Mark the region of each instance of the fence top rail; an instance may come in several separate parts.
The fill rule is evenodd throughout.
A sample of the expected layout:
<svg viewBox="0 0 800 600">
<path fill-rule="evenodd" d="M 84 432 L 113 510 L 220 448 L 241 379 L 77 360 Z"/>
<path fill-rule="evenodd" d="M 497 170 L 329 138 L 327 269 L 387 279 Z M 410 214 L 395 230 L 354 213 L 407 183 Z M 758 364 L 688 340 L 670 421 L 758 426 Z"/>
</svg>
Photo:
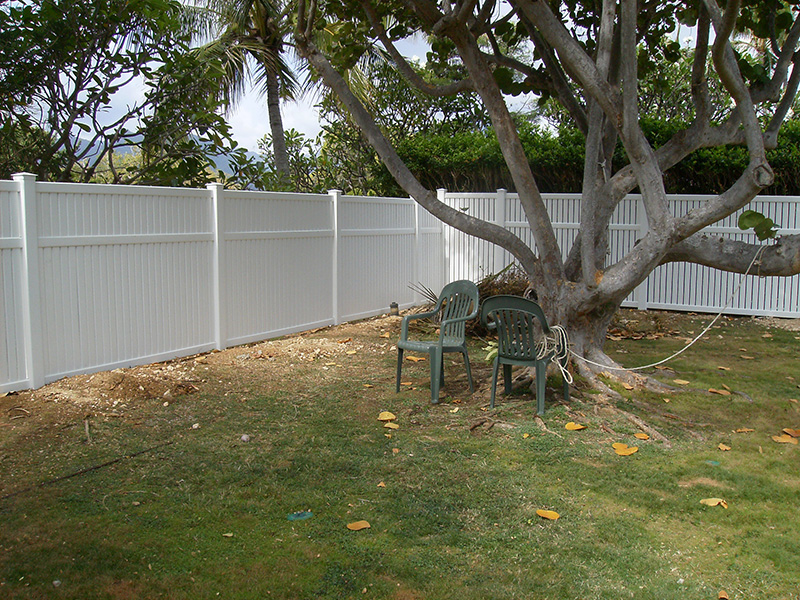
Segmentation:
<svg viewBox="0 0 800 600">
<path fill-rule="evenodd" d="M 101 195 L 99 194 L 134 196 L 169 196 L 202 199 L 208 198 L 208 191 L 203 188 L 183 188 L 111 184 L 85 183 L 53 182 L 44 182 L 36 181 L 36 188 L 38 193 L 60 193 Z"/>
<path fill-rule="evenodd" d="M 384 205 L 389 204 L 407 205 L 416 203 L 413 198 L 393 197 L 361 196 L 342 195 L 340 198 L 340 202 L 351 203 L 371 203 Z"/>
<path fill-rule="evenodd" d="M 287 201 L 291 202 L 298 201 L 306 201 L 331 202 L 330 194 L 318 194 L 291 192 L 259 191 L 257 190 L 237 190 L 225 189 L 224 194 L 227 199 L 239 199 L 279 201 Z"/>
</svg>

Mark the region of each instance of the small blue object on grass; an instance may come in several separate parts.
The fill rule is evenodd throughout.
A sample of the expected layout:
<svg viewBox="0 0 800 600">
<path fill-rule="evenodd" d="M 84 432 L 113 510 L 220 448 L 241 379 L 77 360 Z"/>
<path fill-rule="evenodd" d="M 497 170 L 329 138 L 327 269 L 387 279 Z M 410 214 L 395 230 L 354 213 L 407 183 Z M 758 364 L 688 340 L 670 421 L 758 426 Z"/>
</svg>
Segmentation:
<svg viewBox="0 0 800 600">
<path fill-rule="evenodd" d="M 291 521 L 304 520 L 312 517 L 313 513 L 310 511 L 301 511 L 297 512 L 291 513 L 286 518 Z"/>
</svg>

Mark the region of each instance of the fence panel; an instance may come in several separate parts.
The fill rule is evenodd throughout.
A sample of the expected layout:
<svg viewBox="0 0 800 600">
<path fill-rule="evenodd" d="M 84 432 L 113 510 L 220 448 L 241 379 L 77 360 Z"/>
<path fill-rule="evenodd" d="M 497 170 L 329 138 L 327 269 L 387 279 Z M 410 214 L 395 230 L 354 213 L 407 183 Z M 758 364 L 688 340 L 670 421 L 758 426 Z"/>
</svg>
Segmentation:
<svg viewBox="0 0 800 600">
<path fill-rule="evenodd" d="M 445 261 L 449 281 L 464 279 L 478 281 L 487 275 L 495 272 L 495 267 L 499 259 L 497 253 L 502 251 L 495 245 L 464 233 L 446 225 L 444 229 L 445 247 Z M 453 208 L 480 219 L 497 223 L 496 198 L 495 193 L 460 193 L 444 195 L 444 201 Z"/>
<path fill-rule="evenodd" d="M 391 302 L 396 302 L 401 306 L 413 306 L 415 295 L 408 285 L 414 282 L 417 273 L 416 230 L 416 204 L 412 199 L 363 197 L 351 196 L 341 198 L 338 217 L 339 231 L 339 280 L 343 283 L 339 287 L 339 303 L 340 321 L 349 321 L 388 311 Z"/>
<path fill-rule="evenodd" d="M 225 191 L 223 200 L 222 235 L 224 245 L 220 283 L 225 334 L 224 346 L 232 346 L 331 324 L 334 320 L 331 293 L 333 282 L 333 220 L 330 196 L 324 195 L 294 194 L 242 191 Z"/>
<path fill-rule="evenodd" d="M 213 238 L 207 191 L 143 187 L 39 183 L 36 196 L 38 226 L 41 309 L 45 379 L 49 381 L 77 373 L 190 354 L 213 348 L 211 265 Z"/>
<path fill-rule="evenodd" d="M 22 269 L 22 242 L 19 211 L 20 205 L 18 184 L 10 182 L 0 182 L 0 394 L 22 387 L 27 378 L 27 372 L 25 360 L 25 340 L 21 325 L 23 319 L 21 290 Z"/>
</svg>

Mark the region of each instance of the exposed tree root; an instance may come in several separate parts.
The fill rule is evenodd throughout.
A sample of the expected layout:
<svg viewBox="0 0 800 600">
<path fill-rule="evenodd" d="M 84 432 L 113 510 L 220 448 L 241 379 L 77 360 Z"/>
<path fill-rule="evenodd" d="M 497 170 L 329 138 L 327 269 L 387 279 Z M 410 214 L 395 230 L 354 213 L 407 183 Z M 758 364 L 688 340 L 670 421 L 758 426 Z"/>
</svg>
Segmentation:
<svg viewBox="0 0 800 600">
<path fill-rule="evenodd" d="M 562 439 L 564 438 L 560 434 L 549 429 L 546 425 L 541 417 L 537 415 L 534 420 L 536 424 L 541 430 L 545 432 L 556 436 Z"/>
<path fill-rule="evenodd" d="M 638 426 L 641 430 L 652 438 L 662 442 L 665 447 L 669 448 L 673 447 L 669 439 L 655 429 L 644 422 L 643 420 L 636 416 L 623 410 L 617 409 L 619 411 L 631 422 Z"/>
</svg>

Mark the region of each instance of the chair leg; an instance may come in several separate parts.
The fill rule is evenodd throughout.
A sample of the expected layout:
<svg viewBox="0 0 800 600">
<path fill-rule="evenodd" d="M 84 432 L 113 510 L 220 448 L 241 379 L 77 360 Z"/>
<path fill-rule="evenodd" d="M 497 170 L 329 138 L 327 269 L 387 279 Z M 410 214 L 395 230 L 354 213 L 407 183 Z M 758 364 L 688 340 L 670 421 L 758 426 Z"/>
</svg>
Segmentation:
<svg viewBox="0 0 800 600">
<path fill-rule="evenodd" d="M 443 370 L 443 358 L 441 353 L 434 348 L 429 351 L 431 375 L 431 400 L 432 404 L 438 404 L 439 400 L 439 392 L 443 377 L 442 368 Z"/>
<path fill-rule="evenodd" d="M 496 357 L 494 361 L 493 368 L 491 396 L 490 408 L 494 408 L 496 393 L 497 380 L 498 376 L 499 366 L 499 358 Z"/>
<path fill-rule="evenodd" d="M 471 393 L 475 392 L 473 381 L 471 376 L 471 372 L 469 359 L 467 350 L 465 348 L 463 352 L 464 359 Z"/>
<path fill-rule="evenodd" d="M 544 414 L 545 406 L 546 361 L 536 361 L 536 388 L 537 410 L 537 414 L 540 416 Z"/>
<path fill-rule="evenodd" d="M 398 358 L 396 380 L 396 393 L 399 393 L 400 389 L 401 375 L 403 356 L 404 351 L 398 347 Z"/>
<path fill-rule="evenodd" d="M 512 365 L 508 364 L 504 364 L 504 384 L 505 394 L 508 395 L 512 393 Z"/>
</svg>

